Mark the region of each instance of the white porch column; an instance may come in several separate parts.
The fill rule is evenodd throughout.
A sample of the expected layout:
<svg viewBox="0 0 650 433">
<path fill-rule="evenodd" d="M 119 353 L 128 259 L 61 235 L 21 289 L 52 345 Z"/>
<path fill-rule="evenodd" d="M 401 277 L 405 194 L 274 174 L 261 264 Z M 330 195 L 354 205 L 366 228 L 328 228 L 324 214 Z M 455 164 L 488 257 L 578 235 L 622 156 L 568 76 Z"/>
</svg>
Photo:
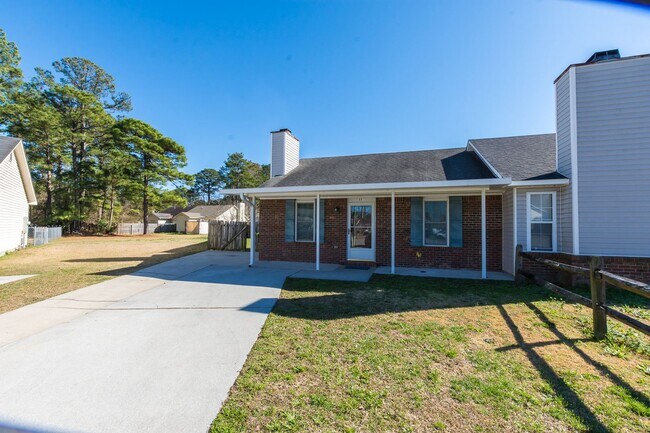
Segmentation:
<svg viewBox="0 0 650 433">
<path fill-rule="evenodd" d="M 391 274 L 395 274 L 395 195 L 394 190 L 391 194 Z"/>
<path fill-rule="evenodd" d="M 316 225 L 315 223 L 316 229 L 315 239 L 316 247 L 316 270 L 319 271 L 320 265 L 320 194 L 317 194 L 316 199 L 316 210 L 315 215 Z"/>
<path fill-rule="evenodd" d="M 254 266 L 256 243 L 256 223 L 255 212 L 256 208 L 255 203 L 255 199 L 254 195 L 251 199 L 252 206 L 251 204 L 250 209 L 250 240 L 251 238 L 250 247 L 250 251 L 249 266 Z"/>
<path fill-rule="evenodd" d="M 485 279 L 487 278 L 486 238 L 486 191 L 484 188 L 481 192 L 481 245 L 482 267 L 482 278 Z"/>
</svg>

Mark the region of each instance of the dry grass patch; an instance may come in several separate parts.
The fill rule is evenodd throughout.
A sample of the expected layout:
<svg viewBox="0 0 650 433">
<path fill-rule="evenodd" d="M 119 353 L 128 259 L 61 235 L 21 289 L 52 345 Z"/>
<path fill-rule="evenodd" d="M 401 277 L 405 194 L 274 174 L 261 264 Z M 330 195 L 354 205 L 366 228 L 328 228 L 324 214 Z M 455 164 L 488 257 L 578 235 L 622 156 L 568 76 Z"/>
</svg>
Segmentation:
<svg viewBox="0 0 650 433">
<path fill-rule="evenodd" d="M 38 274 L 33 277 L 15 282 L 0 285 L 0 313 L 4 312 L 66 292 L 132 272 L 138 269 L 168 260 L 202 251 L 207 248 L 207 237 L 203 235 L 152 234 L 145 236 L 123 237 L 109 236 L 65 237 L 43 246 L 32 247 L 0 257 L 0 275 Z"/>
<path fill-rule="evenodd" d="M 222 410 L 213 424 L 211 432 L 240 432 L 257 431 L 280 432 L 308 431 L 329 432 L 427 432 L 602 431 L 646 432 L 650 429 L 650 373 L 642 367 L 650 362 L 649 339 L 630 332 L 625 356 L 613 356 L 607 349 L 609 343 L 595 343 L 581 323 L 591 315 L 587 309 L 552 298 L 542 289 L 535 287 L 516 288 L 510 283 L 375 276 L 368 284 L 289 279 Z M 646 311 L 650 305 L 639 300 L 633 307 Z"/>
</svg>

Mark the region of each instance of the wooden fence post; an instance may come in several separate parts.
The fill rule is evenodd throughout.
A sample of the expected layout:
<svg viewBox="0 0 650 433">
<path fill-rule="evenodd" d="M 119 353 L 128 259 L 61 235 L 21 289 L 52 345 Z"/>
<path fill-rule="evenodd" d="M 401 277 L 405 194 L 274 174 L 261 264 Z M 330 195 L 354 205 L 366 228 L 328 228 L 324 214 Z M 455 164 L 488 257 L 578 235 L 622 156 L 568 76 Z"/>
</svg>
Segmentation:
<svg viewBox="0 0 650 433">
<path fill-rule="evenodd" d="M 515 277 L 515 285 L 521 285 L 524 279 L 520 272 L 523 267 L 523 259 L 521 255 L 523 248 L 521 244 L 517 244 L 515 252 L 515 261 L 514 265 L 515 267 L 514 271 Z"/>
<path fill-rule="evenodd" d="M 604 262 L 602 257 L 591 257 L 590 262 L 590 276 L 591 296 L 593 315 L 593 326 L 594 338 L 598 340 L 605 338 L 607 331 L 607 316 L 604 307 L 606 303 L 606 284 L 597 272 L 603 269 Z"/>
</svg>

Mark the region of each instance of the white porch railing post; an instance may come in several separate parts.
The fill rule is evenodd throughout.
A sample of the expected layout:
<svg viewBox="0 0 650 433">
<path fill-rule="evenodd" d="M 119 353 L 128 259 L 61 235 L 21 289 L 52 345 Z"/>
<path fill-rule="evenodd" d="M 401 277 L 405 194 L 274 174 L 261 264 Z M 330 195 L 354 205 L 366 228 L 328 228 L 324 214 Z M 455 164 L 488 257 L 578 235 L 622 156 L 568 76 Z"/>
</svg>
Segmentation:
<svg viewBox="0 0 650 433">
<path fill-rule="evenodd" d="M 487 279 L 487 268 L 486 245 L 486 191 L 484 188 L 481 192 L 481 246 L 482 266 L 481 271 L 482 279 Z"/>
<path fill-rule="evenodd" d="M 320 265 L 320 194 L 316 194 L 316 210 L 315 215 L 316 225 L 315 223 L 316 229 L 315 239 L 316 247 L 316 271 L 319 271 Z"/>
<path fill-rule="evenodd" d="M 395 274 L 395 193 L 394 190 L 391 194 L 391 274 Z"/>
<path fill-rule="evenodd" d="M 256 229 L 255 206 L 255 199 L 254 195 L 251 199 L 250 214 L 250 240 L 251 238 L 250 247 L 250 252 L 249 267 L 254 265 L 256 242 L 255 243 L 256 233 Z"/>
</svg>

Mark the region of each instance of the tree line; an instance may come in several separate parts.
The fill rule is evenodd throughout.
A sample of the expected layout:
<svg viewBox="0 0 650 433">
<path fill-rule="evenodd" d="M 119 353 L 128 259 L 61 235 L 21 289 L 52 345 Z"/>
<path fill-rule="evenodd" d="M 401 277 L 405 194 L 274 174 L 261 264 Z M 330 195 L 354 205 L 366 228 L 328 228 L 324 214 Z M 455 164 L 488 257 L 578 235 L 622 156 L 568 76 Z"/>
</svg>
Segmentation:
<svg viewBox="0 0 650 433">
<path fill-rule="evenodd" d="M 171 206 L 216 202 L 219 188 L 256 187 L 269 178 L 269 168 L 245 159 L 242 153 L 230 154 L 220 170 L 205 169 L 193 176 L 181 171 L 187 162 L 185 148 L 144 121 L 126 116 L 133 106 L 127 93 L 118 90 L 113 76 L 90 60 L 78 57 L 67 57 L 52 63 L 51 68 L 35 68 L 33 79 L 25 80 L 20 64 L 21 58 L 16 44 L 8 40 L 4 31 L 0 28 L 0 131 L 23 139 L 39 202 L 29 215 L 34 225 L 61 225 L 70 231 L 111 231 L 119 220 L 126 218 L 132 219 L 139 215 L 146 224 L 148 212 Z"/>
</svg>

